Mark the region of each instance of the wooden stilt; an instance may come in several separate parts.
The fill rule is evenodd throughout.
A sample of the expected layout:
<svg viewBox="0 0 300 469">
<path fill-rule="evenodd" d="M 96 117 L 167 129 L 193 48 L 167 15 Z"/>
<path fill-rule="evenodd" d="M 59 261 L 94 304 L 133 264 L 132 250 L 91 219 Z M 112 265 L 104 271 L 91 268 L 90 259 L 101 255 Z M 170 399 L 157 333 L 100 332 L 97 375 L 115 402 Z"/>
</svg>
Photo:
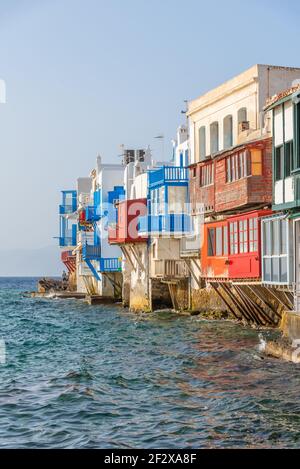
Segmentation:
<svg viewBox="0 0 300 469">
<path fill-rule="evenodd" d="M 216 284 L 212 282 L 211 285 L 212 287 L 216 292 L 222 300 L 226 306 L 227 306 L 229 310 L 233 315 L 236 319 L 240 320 L 242 318 L 238 316 L 232 307 L 221 292 L 218 287 L 218 283 L 216 283 Z"/>
</svg>

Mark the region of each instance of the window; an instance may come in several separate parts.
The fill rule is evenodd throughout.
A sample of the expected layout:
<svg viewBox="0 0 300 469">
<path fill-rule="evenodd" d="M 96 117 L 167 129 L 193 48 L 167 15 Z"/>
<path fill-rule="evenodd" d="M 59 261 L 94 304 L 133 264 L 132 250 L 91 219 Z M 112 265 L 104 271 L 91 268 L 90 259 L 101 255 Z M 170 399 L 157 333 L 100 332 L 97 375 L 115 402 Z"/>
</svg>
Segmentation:
<svg viewBox="0 0 300 469">
<path fill-rule="evenodd" d="M 293 141 L 288 141 L 290 142 L 285 143 L 285 177 L 289 177 L 293 168 Z"/>
<path fill-rule="evenodd" d="M 258 219 L 256 218 L 250 218 L 249 221 L 249 252 L 257 252 L 258 250 Z"/>
<path fill-rule="evenodd" d="M 219 150 L 219 126 L 218 122 L 213 122 L 210 126 L 210 153 L 213 154 L 218 152 Z"/>
<path fill-rule="evenodd" d="M 281 105 L 277 106 L 274 110 L 273 119 L 274 117 L 274 128 L 275 162 L 275 181 L 281 180 L 290 176 L 294 168 L 298 166 L 297 158 L 294 159 L 294 150 L 293 146 L 294 132 L 294 127 L 299 128 L 297 120 L 299 119 L 298 105 L 297 105 L 295 114 L 296 120 L 294 123 L 294 106 L 291 100 Z M 298 129 L 295 135 L 296 140 L 299 140 L 299 131 Z"/>
<path fill-rule="evenodd" d="M 214 256 L 215 254 L 215 228 L 209 228 L 208 231 L 208 256 Z"/>
<path fill-rule="evenodd" d="M 225 226 L 223 228 L 223 253 L 224 255 L 228 255 L 228 228 L 229 227 Z"/>
<path fill-rule="evenodd" d="M 287 219 L 278 218 L 271 220 L 262 220 L 263 231 L 262 229 L 263 237 L 263 281 L 266 283 L 287 284 L 289 280 L 288 277 L 288 235 L 289 223 Z"/>
<path fill-rule="evenodd" d="M 226 182 L 233 182 L 251 175 L 254 176 L 262 175 L 262 149 L 251 149 L 250 152 L 248 150 L 244 150 L 238 153 L 231 155 L 226 158 Z"/>
<path fill-rule="evenodd" d="M 221 227 L 217 227 L 216 230 L 216 256 L 222 256 L 223 252 L 223 228 Z"/>
<path fill-rule="evenodd" d="M 232 117 L 233 116 L 229 115 L 225 117 L 223 123 L 223 148 L 226 149 L 232 147 L 233 143 L 233 124 Z"/>
<path fill-rule="evenodd" d="M 200 161 L 206 158 L 206 129 L 203 125 L 199 130 L 199 159 Z"/>
<path fill-rule="evenodd" d="M 248 251 L 248 220 L 242 220 L 240 221 L 239 222 L 239 252 L 242 253 L 247 253 Z"/>
<path fill-rule="evenodd" d="M 226 160 L 226 182 L 231 182 L 232 178 L 231 180 L 231 159 L 229 156 Z"/>
<path fill-rule="evenodd" d="M 214 228 L 208 228 L 208 247 L 207 254 L 209 257 L 216 256 L 222 256 L 228 254 L 228 233 L 227 226 L 222 226 Z"/>
<path fill-rule="evenodd" d="M 243 123 L 245 123 L 248 121 L 247 116 L 247 110 L 245 107 L 238 110 L 238 132 L 240 133 L 244 130 L 246 130 L 243 127 Z"/>
<path fill-rule="evenodd" d="M 226 182 L 232 182 L 242 178 L 246 177 L 250 174 L 249 167 L 249 154 L 247 150 L 228 156 L 226 160 Z"/>
<path fill-rule="evenodd" d="M 236 222 L 231 222 L 230 225 L 230 253 L 233 254 L 238 254 L 238 223 Z"/>
<path fill-rule="evenodd" d="M 252 149 L 251 152 L 251 174 L 254 176 L 258 176 L 262 175 L 262 150 L 258 149 Z"/>
<path fill-rule="evenodd" d="M 192 170 L 193 179 L 194 178 L 196 177 L 196 173 L 197 173 L 196 167 L 195 166 Z"/>
<path fill-rule="evenodd" d="M 200 172 L 200 186 L 202 187 L 210 185 L 213 183 L 213 163 L 210 163 L 206 165 L 201 167 Z"/>
<path fill-rule="evenodd" d="M 282 145 L 276 148 L 275 149 L 275 179 L 276 181 L 280 180 L 284 178 L 283 173 L 284 175 L 284 146 Z"/>
</svg>

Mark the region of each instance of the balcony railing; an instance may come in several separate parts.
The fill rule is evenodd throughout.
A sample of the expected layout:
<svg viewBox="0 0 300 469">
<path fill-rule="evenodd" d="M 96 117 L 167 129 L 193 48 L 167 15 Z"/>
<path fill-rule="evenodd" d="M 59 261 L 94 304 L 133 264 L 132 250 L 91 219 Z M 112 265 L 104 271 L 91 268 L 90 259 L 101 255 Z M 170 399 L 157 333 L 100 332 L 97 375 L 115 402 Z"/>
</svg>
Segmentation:
<svg viewBox="0 0 300 469">
<path fill-rule="evenodd" d="M 121 272 L 122 270 L 122 263 L 120 259 L 118 258 L 102 258 L 100 261 L 100 272 L 104 273 L 107 272 Z"/>
<path fill-rule="evenodd" d="M 76 205 L 72 204 L 74 205 L 59 205 L 59 214 L 62 215 L 71 214 L 75 212 L 76 210 Z"/>
<path fill-rule="evenodd" d="M 162 278 L 184 279 L 189 277 L 189 272 L 187 267 L 184 261 L 180 260 L 155 260 L 153 263 L 153 267 L 152 276 Z"/>
<path fill-rule="evenodd" d="M 101 257 L 101 246 L 96 246 L 92 245 L 84 244 L 82 248 L 82 256 L 84 260 L 96 260 L 100 261 Z"/>
<path fill-rule="evenodd" d="M 144 235 L 148 233 L 185 233 L 189 233 L 191 229 L 191 225 L 190 216 L 186 214 L 170 214 L 166 215 L 149 215 L 139 218 L 139 235 Z"/>
<path fill-rule="evenodd" d="M 77 243 L 76 236 L 62 236 L 60 237 L 59 238 L 59 246 L 62 247 L 75 247 Z"/>
<path fill-rule="evenodd" d="M 150 170 L 148 174 L 149 176 L 149 187 L 152 187 L 166 184 L 167 183 L 188 183 L 188 168 L 184 167 L 176 166 L 164 166 L 155 170 Z"/>
</svg>

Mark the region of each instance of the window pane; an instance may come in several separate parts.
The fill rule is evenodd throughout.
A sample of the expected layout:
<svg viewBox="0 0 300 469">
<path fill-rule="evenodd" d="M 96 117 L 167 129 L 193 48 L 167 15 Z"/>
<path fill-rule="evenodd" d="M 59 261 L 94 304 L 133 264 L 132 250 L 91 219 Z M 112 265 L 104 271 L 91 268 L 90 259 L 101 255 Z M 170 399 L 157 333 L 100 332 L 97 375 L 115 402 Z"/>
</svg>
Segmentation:
<svg viewBox="0 0 300 469">
<path fill-rule="evenodd" d="M 208 256 L 214 256 L 215 254 L 215 228 L 210 228 L 212 229 L 208 229 Z"/>
<path fill-rule="evenodd" d="M 228 254 L 228 229 L 226 225 L 223 229 L 223 254 L 226 255 Z"/>
<path fill-rule="evenodd" d="M 279 270 L 279 258 L 277 257 L 273 257 L 272 260 L 272 281 L 278 283 L 280 279 Z"/>
<path fill-rule="evenodd" d="M 281 220 L 280 223 L 280 235 L 281 240 L 280 253 L 283 254 L 287 254 L 287 229 L 286 220 Z"/>
<path fill-rule="evenodd" d="M 264 281 L 269 282 L 271 282 L 271 259 L 264 259 Z"/>
<path fill-rule="evenodd" d="M 254 176 L 262 175 L 262 150 L 251 150 L 251 156 L 252 170 L 251 174 Z"/>
<path fill-rule="evenodd" d="M 272 223 L 271 225 L 272 229 L 272 255 L 279 255 L 279 221 L 277 220 L 273 222 Z"/>
<path fill-rule="evenodd" d="M 293 142 L 291 141 L 285 144 L 285 177 L 289 177 L 291 174 L 291 173 L 293 166 Z"/>
<path fill-rule="evenodd" d="M 199 159 L 202 160 L 205 158 L 206 154 L 206 129 L 203 125 L 199 130 Z"/>
<path fill-rule="evenodd" d="M 288 279 L 287 268 L 287 257 L 283 257 L 281 258 L 280 259 L 280 270 L 281 274 L 280 277 L 280 281 L 283 283 L 287 283 Z"/>
<path fill-rule="evenodd" d="M 222 227 L 218 227 L 216 230 L 216 254 L 217 256 L 221 256 L 223 252 L 222 241 L 222 231 L 223 233 Z"/>
<path fill-rule="evenodd" d="M 240 223 L 239 242 L 239 252 L 242 253 L 244 252 L 244 233 L 242 229 L 243 229 L 243 224 L 242 222 L 238 222 Z"/>
<path fill-rule="evenodd" d="M 234 225 L 233 223 L 230 223 L 230 253 L 233 254 L 234 254 Z"/>
<path fill-rule="evenodd" d="M 275 177 L 276 181 L 283 179 L 283 164 L 284 152 L 284 148 L 282 144 L 281 146 L 276 148 L 275 151 L 275 162 L 276 166 Z"/>
<path fill-rule="evenodd" d="M 231 160 L 229 156 L 226 160 L 226 182 L 231 182 Z"/>
</svg>

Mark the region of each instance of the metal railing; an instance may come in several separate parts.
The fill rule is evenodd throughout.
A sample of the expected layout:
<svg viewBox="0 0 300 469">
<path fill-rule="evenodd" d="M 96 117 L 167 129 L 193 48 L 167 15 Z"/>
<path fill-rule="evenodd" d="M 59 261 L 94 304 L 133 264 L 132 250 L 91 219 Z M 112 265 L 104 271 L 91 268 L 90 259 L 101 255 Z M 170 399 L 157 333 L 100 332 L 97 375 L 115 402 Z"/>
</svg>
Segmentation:
<svg viewBox="0 0 300 469">
<path fill-rule="evenodd" d="M 188 182 L 188 168 L 184 167 L 176 166 L 164 166 L 155 170 L 150 170 L 148 174 L 149 176 L 149 186 L 152 187 L 157 185 L 161 185 L 165 183 L 176 182 Z"/>
<path fill-rule="evenodd" d="M 154 263 L 154 271 L 153 273 L 154 277 L 169 278 L 189 278 L 189 272 L 185 262 L 182 260 L 155 260 Z"/>
<path fill-rule="evenodd" d="M 102 258 L 100 261 L 100 272 L 118 272 L 122 271 L 122 261 L 118 258 Z"/>
<path fill-rule="evenodd" d="M 190 216 L 187 214 L 180 213 L 182 214 L 155 215 L 149 215 L 139 218 L 139 226 L 138 228 L 139 234 L 144 233 L 186 233 L 190 232 L 191 228 L 191 223 Z"/>
<path fill-rule="evenodd" d="M 82 256 L 84 260 L 101 260 L 101 246 L 96 246 L 92 245 L 84 244 L 82 248 Z"/>
</svg>

